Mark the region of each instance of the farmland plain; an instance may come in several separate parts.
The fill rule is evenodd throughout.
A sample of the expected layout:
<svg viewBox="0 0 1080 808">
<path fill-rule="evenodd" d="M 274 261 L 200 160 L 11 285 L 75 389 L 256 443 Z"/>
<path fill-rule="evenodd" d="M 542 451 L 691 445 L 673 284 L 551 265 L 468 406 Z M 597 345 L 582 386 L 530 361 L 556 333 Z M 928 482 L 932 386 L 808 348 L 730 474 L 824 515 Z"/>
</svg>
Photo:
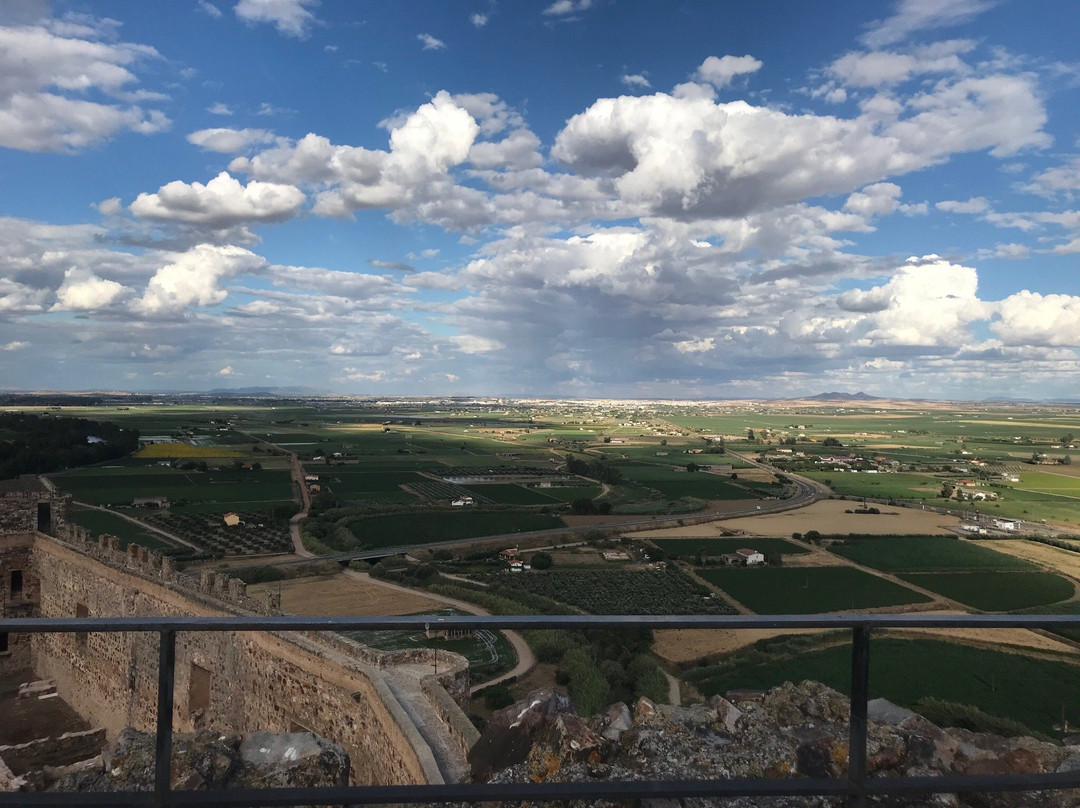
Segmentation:
<svg viewBox="0 0 1080 808">
<path fill-rule="evenodd" d="M 850 567 L 779 568 L 772 567 L 755 569 L 731 568 L 704 568 L 696 571 L 701 578 L 715 585 L 758 614 L 802 614 L 877 608 L 929 602 L 929 598 L 902 585 Z"/>
</svg>

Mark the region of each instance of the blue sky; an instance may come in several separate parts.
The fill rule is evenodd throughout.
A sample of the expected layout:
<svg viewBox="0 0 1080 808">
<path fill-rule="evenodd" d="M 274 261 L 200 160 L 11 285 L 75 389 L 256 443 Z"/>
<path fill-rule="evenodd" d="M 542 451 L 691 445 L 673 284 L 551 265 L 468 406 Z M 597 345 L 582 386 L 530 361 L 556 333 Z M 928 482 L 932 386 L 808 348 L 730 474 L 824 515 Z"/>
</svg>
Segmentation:
<svg viewBox="0 0 1080 808">
<path fill-rule="evenodd" d="M 370 3 L 329 0 L 180 0 L 170 3 L 6 1 L 0 9 L 0 388 L 168 390 L 300 385 L 338 393 L 656 398 L 783 397 L 834 389 L 926 398 L 1071 398 L 1080 390 L 1080 102 L 1080 17 L 1072 0 L 898 0 L 894 2 L 642 2 L 595 0 Z"/>
</svg>

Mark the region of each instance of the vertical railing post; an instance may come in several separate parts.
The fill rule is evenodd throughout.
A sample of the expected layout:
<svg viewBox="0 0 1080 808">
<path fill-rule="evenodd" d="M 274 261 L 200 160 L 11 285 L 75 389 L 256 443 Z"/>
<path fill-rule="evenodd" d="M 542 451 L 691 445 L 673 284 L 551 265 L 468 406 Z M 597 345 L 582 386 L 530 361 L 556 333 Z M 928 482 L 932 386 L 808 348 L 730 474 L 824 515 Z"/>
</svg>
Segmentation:
<svg viewBox="0 0 1080 808">
<path fill-rule="evenodd" d="M 159 654 L 155 757 L 155 808 L 163 808 L 168 805 L 170 789 L 174 691 L 175 677 L 175 629 L 162 629 L 159 635 Z"/>
<path fill-rule="evenodd" d="M 858 790 L 849 804 L 862 808 L 866 805 L 865 781 L 867 774 L 867 710 L 869 679 L 870 628 L 863 626 L 854 626 L 852 640 L 851 694 L 849 730 L 849 752 L 848 773 L 849 779 Z"/>
</svg>

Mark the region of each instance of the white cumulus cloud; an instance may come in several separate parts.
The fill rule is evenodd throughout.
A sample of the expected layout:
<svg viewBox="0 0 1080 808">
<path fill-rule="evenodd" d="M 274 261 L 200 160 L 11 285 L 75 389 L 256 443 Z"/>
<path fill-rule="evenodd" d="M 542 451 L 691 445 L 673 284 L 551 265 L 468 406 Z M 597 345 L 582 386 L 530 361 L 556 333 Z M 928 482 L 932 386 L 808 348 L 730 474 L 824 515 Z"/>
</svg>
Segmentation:
<svg viewBox="0 0 1080 808">
<path fill-rule="evenodd" d="M 162 221 L 171 221 L 221 228 L 252 222 L 279 222 L 292 217 L 306 198 L 304 193 L 292 185 L 253 181 L 244 186 L 225 171 L 206 184 L 177 181 L 166 184 L 153 194 L 141 193 L 130 206 L 130 211 L 138 217 Z"/>
<path fill-rule="evenodd" d="M 0 26 L 0 146 L 27 151 L 75 151 L 108 139 L 125 130 L 149 135 L 166 130 L 171 122 L 160 110 L 147 110 L 123 100 L 160 100 L 161 94 L 130 90 L 138 81 L 133 70 L 144 62 L 161 58 L 155 48 L 146 45 L 98 40 L 102 32 L 91 25 L 70 26 L 47 19 L 34 26 Z"/>
<path fill-rule="evenodd" d="M 749 55 L 739 56 L 726 55 L 722 57 L 708 56 L 695 72 L 695 79 L 710 84 L 719 89 L 728 86 L 738 76 L 753 73 L 759 70 L 764 65 L 761 61 Z"/>
<path fill-rule="evenodd" d="M 63 283 L 56 293 L 57 301 L 52 307 L 52 311 L 93 311 L 107 307 L 129 290 L 118 282 L 100 278 L 91 273 L 75 269 L 69 269 L 65 274 Z"/>
</svg>

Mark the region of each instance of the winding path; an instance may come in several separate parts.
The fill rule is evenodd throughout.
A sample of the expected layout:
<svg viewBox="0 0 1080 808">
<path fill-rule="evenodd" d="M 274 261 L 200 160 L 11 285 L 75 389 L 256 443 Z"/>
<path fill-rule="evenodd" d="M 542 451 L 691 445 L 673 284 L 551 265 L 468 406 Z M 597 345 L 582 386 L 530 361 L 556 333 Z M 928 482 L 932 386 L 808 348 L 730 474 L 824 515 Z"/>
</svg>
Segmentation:
<svg viewBox="0 0 1080 808">
<path fill-rule="evenodd" d="M 367 573 L 353 570 L 345 570 L 342 574 L 370 584 L 413 595 L 420 594 L 427 598 L 440 602 L 466 613 L 482 616 L 490 615 L 491 613 L 472 603 L 380 580 Z M 473 685 L 470 690 L 474 693 L 482 688 L 516 677 L 522 676 L 534 667 L 537 661 L 535 656 L 523 638 L 518 632 L 510 630 L 502 630 L 513 647 L 519 661 L 513 669 L 485 682 Z"/>
</svg>

